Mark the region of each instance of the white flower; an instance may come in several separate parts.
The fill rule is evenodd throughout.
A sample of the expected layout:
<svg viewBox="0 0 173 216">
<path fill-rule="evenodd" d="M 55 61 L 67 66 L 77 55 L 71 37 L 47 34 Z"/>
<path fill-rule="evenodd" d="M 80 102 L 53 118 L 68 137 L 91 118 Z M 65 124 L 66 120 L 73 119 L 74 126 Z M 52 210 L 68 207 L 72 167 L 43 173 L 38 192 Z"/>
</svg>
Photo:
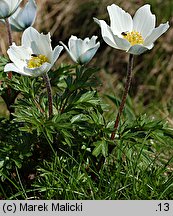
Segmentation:
<svg viewBox="0 0 173 216">
<path fill-rule="evenodd" d="M 35 76 L 33 77 L 39 76 L 49 71 L 59 56 L 63 48 L 62 46 L 56 46 L 54 50 L 52 50 L 51 43 L 50 33 L 46 34 L 48 35 L 41 34 L 35 29 L 33 27 L 29 27 L 23 32 L 22 39 L 22 45 L 20 46 L 16 46 L 14 42 L 10 47 L 7 52 L 12 63 L 8 63 L 5 67 L 4 70 L 5 72 L 12 71 L 28 76 Z"/>
<path fill-rule="evenodd" d="M 169 27 L 168 22 L 164 24 L 159 25 L 159 27 L 155 28 L 156 16 L 151 13 L 150 9 L 150 5 L 147 4 L 139 8 L 134 15 L 133 20 L 130 14 L 126 12 L 118 6 L 114 4 L 107 7 L 108 12 L 110 17 L 110 26 L 108 26 L 104 20 L 99 20 L 95 18 L 93 19 L 101 26 L 101 32 L 103 39 L 106 43 L 112 47 L 117 49 L 124 50 L 129 53 L 136 55 L 138 55 L 144 52 L 153 48 L 155 40 L 161 36 Z"/>
<path fill-rule="evenodd" d="M 19 7 L 15 13 L 10 17 L 9 18 L 9 22 L 13 31 L 23 31 L 30 26 L 32 26 L 35 20 L 36 16 L 36 12 L 37 8 L 36 4 L 34 0 L 28 0 L 28 1 L 24 8 Z"/>
<path fill-rule="evenodd" d="M 74 62 L 81 64 L 85 64 L 89 62 L 93 57 L 98 49 L 100 45 L 100 42 L 98 42 L 96 43 L 97 36 L 92 36 L 92 39 L 86 38 L 83 40 L 72 35 L 69 40 L 68 43 L 68 47 L 62 42 L 60 42 L 64 47 Z"/>
<path fill-rule="evenodd" d="M 17 9 L 22 0 L 0 0 L 0 19 L 5 19 L 11 16 Z"/>
</svg>

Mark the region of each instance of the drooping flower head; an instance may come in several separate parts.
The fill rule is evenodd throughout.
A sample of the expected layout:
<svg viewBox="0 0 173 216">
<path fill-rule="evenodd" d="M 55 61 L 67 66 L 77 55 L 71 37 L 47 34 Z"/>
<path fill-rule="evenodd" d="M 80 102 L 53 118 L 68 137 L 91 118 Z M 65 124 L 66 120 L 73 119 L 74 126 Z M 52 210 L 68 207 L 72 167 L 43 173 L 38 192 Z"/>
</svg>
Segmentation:
<svg viewBox="0 0 173 216">
<path fill-rule="evenodd" d="M 28 1 L 24 7 L 24 8 L 19 7 L 14 14 L 10 17 L 9 18 L 9 22 L 13 31 L 23 31 L 27 28 L 33 25 L 34 22 L 36 17 L 36 12 L 37 8 L 36 4 L 34 0 L 28 0 Z"/>
<path fill-rule="evenodd" d="M 124 50 L 129 53 L 136 55 L 142 54 L 144 52 L 153 48 L 155 40 L 161 36 L 169 27 L 168 22 L 164 24 L 160 24 L 159 27 L 155 28 L 156 19 L 155 15 L 152 14 L 150 10 L 150 5 L 147 4 L 139 8 L 134 15 L 133 20 L 130 14 L 126 12 L 118 6 L 113 4 L 107 7 L 108 12 L 110 17 L 110 26 L 108 26 L 104 20 L 99 20 L 95 18 L 93 19 L 101 26 L 101 32 L 103 39 L 106 43 L 112 47 L 117 49 Z"/>
<path fill-rule="evenodd" d="M 49 71 L 59 56 L 63 48 L 62 46 L 57 45 L 54 50 L 52 50 L 50 34 L 49 32 L 47 35 L 41 34 L 35 29 L 33 27 L 29 27 L 23 32 L 22 39 L 22 45 L 17 47 L 15 43 L 13 43 L 10 47 L 7 52 L 12 63 L 8 63 L 5 67 L 4 70 L 5 72 L 12 71 L 28 76 L 32 76 L 36 77 L 41 75 Z"/>
<path fill-rule="evenodd" d="M 19 6 L 22 0 L 0 0 L 0 19 L 5 19 L 9 17 L 14 13 L 15 13 L 15 12 Z"/>
<path fill-rule="evenodd" d="M 92 37 L 90 40 L 88 37 L 83 40 L 72 35 L 69 40 L 68 43 L 68 47 L 62 42 L 60 42 L 64 47 L 74 62 L 81 64 L 85 64 L 89 62 L 93 57 L 97 51 L 100 45 L 100 42 L 98 42 L 96 43 L 97 36 L 92 36 Z"/>
</svg>

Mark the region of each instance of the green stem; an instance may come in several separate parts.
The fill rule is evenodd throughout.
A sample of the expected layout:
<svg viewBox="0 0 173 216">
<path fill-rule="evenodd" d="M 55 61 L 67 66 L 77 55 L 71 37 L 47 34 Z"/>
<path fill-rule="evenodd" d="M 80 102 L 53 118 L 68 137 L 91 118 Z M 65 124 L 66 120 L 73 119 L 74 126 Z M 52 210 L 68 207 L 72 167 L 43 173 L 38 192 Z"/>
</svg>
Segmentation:
<svg viewBox="0 0 173 216">
<path fill-rule="evenodd" d="M 48 102 L 49 114 L 49 118 L 52 116 L 53 112 L 53 104 L 52 93 L 50 81 L 48 76 L 47 73 L 43 75 L 43 78 L 46 84 L 47 91 L 48 97 Z"/>
<path fill-rule="evenodd" d="M 127 97 L 130 87 L 132 78 L 132 73 L 133 65 L 134 55 L 130 54 L 129 56 L 129 60 L 127 70 L 127 77 L 126 81 L 125 88 L 122 98 L 118 112 L 115 122 L 114 126 L 114 130 L 111 135 L 111 140 L 114 140 L 116 131 L 118 127 L 121 115 L 124 108 L 124 107 Z"/>
</svg>

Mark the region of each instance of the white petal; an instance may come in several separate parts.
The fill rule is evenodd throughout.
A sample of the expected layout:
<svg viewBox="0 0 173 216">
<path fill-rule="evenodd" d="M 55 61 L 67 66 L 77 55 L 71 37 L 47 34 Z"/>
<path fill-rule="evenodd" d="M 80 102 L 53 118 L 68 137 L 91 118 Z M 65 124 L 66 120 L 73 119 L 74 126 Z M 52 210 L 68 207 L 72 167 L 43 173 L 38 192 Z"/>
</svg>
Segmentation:
<svg viewBox="0 0 173 216">
<path fill-rule="evenodd" d="M 84 40 L 80 39 L 77 40 L 81 40 L 81 49 L 80 47 L 81 51 L 80 55 L 81 55 L 85 52 L 90 48 L 92 47 L 89 47 L 89 43 L 90 41 L 89 37 L 85 38 Z"/>
<path fill-rule="evenodd" d="M 63 45 L 64 49 L 65 48 L 69 55 L 72 59 L 73 61 L 77 63 L 77 59 L 75 55 L 74 57 L 74 53 L 70 52 L 70 51 L 66 45 L 61 41 L 59 43 Z"/>
<path fill-rule="evenodd" d="M 154 47 L 154 43 L 153 43 L 149 45 L 145 45 L 145 47 L 149 50 L 150 50 Z"/>
<path fill-rule="evenodd" d="M 97 51 L 100 46 L 100 45 L 99 41 L 95 46 L 89 49 L 84 53 L 82 54 L 78 60 L 78 63 L 86 64 L 87 63 L 91 60 Z"/>
<path fill-rule="evenodd" d="M 130 14 L 126 12 L 118 6 L 114 4 L 111 4 L 113 5 L 107 7 L 108 12 L 110 17 L 110 26 L 112 31 L 115 35 L 119 35 L 123 32 L 128 31 L 132 31 L 133 23 L 132 18 Z"/>
<path fill-rule="evenodd" d="M 24 67 L 24 72 L 29 75 L 35 77 L 42 75 L 46 73 L 50 70 L 52 66 L 51 64 L 46 62 L 47 63 L 45 63 L 39 67 L 37 68 L 30 68 Z"/>
<path fill-rule="evenodd" d="M 34 0 L 29 0 L 25 7 L 21 9 L 21 8 L 16 11 L 9 19 L 10 19 L 10 24 L 12 24 L 12 28 L 13 30 L 22 31 L 26 29 L 28 27 L 32 25 L 35 19 L 36 15 L 36 10 L 37 8 Z"/>
<path fill-rule="evenodd" d="M 117 44 L 115 42 L 113 37 L 113 33 L 111 33 L 111 29 L 110 28 L 106 23 L 104 20 L 99 20 L 95 18 L 94 17 L 94 21 L 99 24 L 99 25 L 101 28 L 101 33 L 104 41 L 110 46 L 114 48 L 118 48 Z"/>
<path fill-rule="evenodd" d="M 29 60 L 32 53 L 32 50 L 29 48 L 28 48 L 21 46 L 16 46 L 14 42 L 10 47 L 7 52 L 11 61 L 14 62 L 17 67 L 20 68 L 24 67 L 26 64 L 26 60 Z"/>
<path fill-rule="evenodd" d="M 14 14 L 8 18 L 9 20 L 9 22 L 13 31 L 22 31 L 23 29 L 21 25 L 18 21 L 17 19 L 19 18 L 17 18 L 19 14 L 20 17 L 21 8 L 18 8 Z"/>
<path fill-rule="evenodd" d="M 54 48 L 54 49 L 52 53 L 51 65 L 53 66 L 53 65 L 58 58 L 60 54 L 63 49 L 63 47 L 58 45 Z"/>
<path fill-rule="evenodd" d="M 40 34 L 37 30 L 32 27 L 28 27 L 23 33 L 22 38 L 22 45 L 26 46 L 27 47 L 31 47 L 32 51 L 33 49 L 34 54 L 40 54 L 44 55 L 50 59 L 51 57 L 52 48 L 51 45 L 50 33 L 49 33 L 46 35 Z"/>
<path fill-rule="evenodd" d="M 134 55 L 139 55 L 148 50 L 148 47 L 143 47 L 145 46 L 141 45 L 135 44 L 137 45 L 131 46 L 129 50 L 126 51 L 129 53 L 130 53 Z"/>
<path fill-rule="evenodd" d="M 91 47 L 95 46 L 96 41 L 98 37 L 96 36 L 91 36 L 93 37 L 89 40 L 88 44 L 88 48 L 93 48 Z"/>
<path fill-rule="evenodd" d="M 19 4 L 20 4 L 22 0 L 0 0 L 0 19 L 8 18 L 10 16 L 16 11 L 19 6 Z"/>
<path fill-rule="evenodd" d="M 37 8 L 34 0 L 29 0 L 27 4 L 25 6 L 20 14 L 20 16 L 18 16 L 18 22 L 21 23 L 22 23 L 24 29 L 25 28 L 31 26 L 35 19 L 36 15 L 36 10 Z"/>
<path fill-rule="evenodd" d="M 90 42 L 90 41 L 89 37 L 86 37 L 83 41 L 86 45 Z"/>
<path fill-rule="evenodd" d="M 91 39 L 87 38 L 84 39 L 82 49 L 82 54 L 88 50 L 95 47 L 96 45 L 96 39 L 99 37 L 95 36 L 91 36 L 93 37 Z"/>
<path fill-rule="evenodd" d="M 1 2 L 0 0 L 0 19 L 2 19 L 8 17 L 9 13 L 10 13 L 10 9 L 8 3 L 7 2 L 2 0 Z"/>
<path fill-rule="evenodd" d="M 70 55 L 72 59 L 76 62 L 77 62 L 78 54 L 76 51 L 76 45 L 77 37 L 72 35 L 69 40 L 68 42 L 69 52 Z"/>
<path fill-rule="evenodd" d="M 160 24 L 159 27 L 158 27 L 154 29 L 153 30 L 150 35 L 148 35 L 144 42 L 144 46 L 148 46 L 155 42 L 155 40 L 159 38 L 164 32 L 166 32 L 169 27 L 169 26 L 168 22 L 164 24 Z"/>
<path fill-rule="evenodd" d="M 150 5 L 146 4 L 148 5 L 145 5 L 141 7 L 137 10 L 133 19 L 133 30 L 138 31 L 143 37 L 145 39 L 149 32 L 150 33 L 155 27 L 155 23 L 156 19 L 155 15 L 152 14 L 150 10 Z"/>
<path fill-rule="evenodd" d="M 18 68 L 15 64 L 11 63 L 7 63 L 9 64 L 6 64 L 4 68 L 4 72 L 10 72 L 11 71 L 16 72 L 22 75 L 30 76 L 30 75 L 24 72 L 23 69 Z"/>
<path fill-rule="evenodd" d="M 74 46 L 69 47 L 71 48 L 70 51 L 70 52 L 75 53 L 75 54 L 78 59 L 80 55 L 81 57 L 81 55 L 85 49 L 85 45 L 81 39 L 79 38 L 76 39 L 78 40 L 75 40 Z"/>
<path fill-rule="evenodd" d="M 117 45 L 117 49 L 124 50 L 128 50 L 130 48 L 130 44 L 126 39 L 120 38 L 119 37 L 115 35 L 114 38 L 115 41 Z"/>
<path fill-rule="evenodd" d="M 75 62 L 77 62 L 79 57 L 81 56 L 85 48 L 84 40 L 83 42 L 80 38 L 76 38 L 78 37 L 72 35 L 69 40 L 68 44 L 69 48 L 70 56 L 74 58 L 71 59 L 75 59 Z"/>
</svg>

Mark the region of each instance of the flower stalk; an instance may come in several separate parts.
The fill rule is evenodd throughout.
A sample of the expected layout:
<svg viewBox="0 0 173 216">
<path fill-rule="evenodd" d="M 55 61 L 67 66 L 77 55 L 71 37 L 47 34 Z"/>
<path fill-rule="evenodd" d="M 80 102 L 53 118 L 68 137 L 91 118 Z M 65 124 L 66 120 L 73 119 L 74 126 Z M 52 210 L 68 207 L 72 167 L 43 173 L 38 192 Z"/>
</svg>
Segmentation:
<svg viewBox="0 0 173 216">
<path fill-rule="evenodd" d="M 6 18 L 5 21 L 7 30 L 8 38 L 9 46 L 13 45 L 12 44 L 12 40 L 13 42 L 12 37 L 12 33 L 10 24 L 8 18 Z M 8 74 L 8 78 L 11 79 L 12 78 L 12 74 L 11 70 Z"/>
<path fill-rule="evenodd" d="M 14 113 L 14 108 L 11 107 L 11 106 L 14 102 L 12 98 L 12 91 L 10 87 L 8 85 L 7 88 L 7 92 L 8 98 L 6 102 L 6 104 L 10 114 L 10 119 L 12 119 L 13 118 L 12 113 Z M 8 39 L 9 46 L 11 46 L 13 41 L 12 36 L 11 26 L 10 25 L 8 17 L 7 19 L 6 17 L 5 22 L 7 31 Z M 12 72 L 11 70 L 8 74 L 8 79 L 10 79 L 11 81 L 12 77 Z M 11 104 L 11 100 L 13 101 Z"/>
<path fill-rule="evenodd" d="M 121 115 L 123 111 L 127 97 L 130 87 L 132 78 L 132 73 L 133 65 L 134 55 L 132 54 L 129 55 L 129 60 L 127 70 L 127 76 L 126 81 L 125 88 L 122 98 L 119 108 L 117 116 L 115 122 L 114 126 L 114 130 L 111 135 L 111 140 L 114 140 L 116 131 L 118 127 L 120 120 Z"/>
<path fill-rule="evenodd" d="M 45 80 L 47 90 L 48 98 L 48 102 L 49 114 L 49 118 L 52 116 L 53 112 L 53 105 L 52 92 L 51 87 L 50 80 L 47 73 L 46 72 L 43 76 L 44 82 Z"/>
</svg>

